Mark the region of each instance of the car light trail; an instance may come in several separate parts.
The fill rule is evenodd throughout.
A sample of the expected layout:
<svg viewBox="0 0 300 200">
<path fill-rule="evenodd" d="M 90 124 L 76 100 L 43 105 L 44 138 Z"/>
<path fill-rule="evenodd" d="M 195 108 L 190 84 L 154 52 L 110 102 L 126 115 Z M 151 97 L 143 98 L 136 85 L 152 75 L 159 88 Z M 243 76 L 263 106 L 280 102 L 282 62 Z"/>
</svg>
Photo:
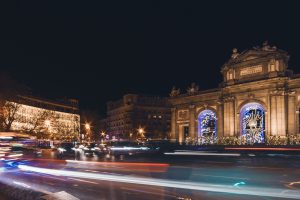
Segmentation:
<svg viewBox="0 0 300 200">
<path fill-rule="evenodd" d="M 190 155 L 207 156 L 236 156 L 236 157 L 241 155 L 238 153 L 219 153 L 205 152 L 189 151 L 185 151 L 183 152 L 167 152 L 163 154 L 168 155 Z"/>
<path fill-rule="evenodd" d="M 72 177 L 106 181 L 110 181 L 114 182 L 136 184 L 154 186 L 174 188 L 182 189 L 203 191 L 218 192 L 229 193 L 234 194 L 245 195 L 260 196 L 280 198 L 296 199 L 300 199 L 300 191 L 292 190 L 285 190 L 273 188 L 255 187 L 243 186 L 245 187 L 237 187 L 225 185 L 209 184 L 205 183 L 187 182 L 176 181 L 159 179 L 153 178 L 145 178 L 128 176 L 100 174 L 96 174 L 83 172 L 75 172 L 64 170 L 58 170 L 42 168 L 34 167 L 23 165 L 19 165 L 19 168 L 22 170 L 53 175 L 58 176 Z"/>
<path fill-rule="evenodd" d="M 14 184 L 21 186 L 25 188 L 30 188 L 32 187 L 24 183 L 16 181 L 13 181 Z"/>
<path fill-rule="evenodd" d="M 274 151 L 300 151 L 300 148 L 270 148 L 254 147 L 250 148 L 236 147 L 225 147 L 225 150 L 256 150 L 263 151 L 261 150 Z"/>
<path fill-rule="evenodd" d="M 167 167 L 170 165 L 166 163 L 137 163 L 121 162 L 103 162 L 87 161 L 70 160 L 66 160 L 67 163 L 72 163 L 83 164 L 87 164 L 104 165 L 122 165 L 126 166 L 124 165 L 137 166 L 152 166 L 163 167 Z"/>
<path fill-rule="evenodd" d="M 163 163 L 139 163 L 119 162 L 101 162 L 87 161 L 67 160 L 66 159 L 67 164 L 77 164 L 82 165 L 80 164 L 89 165 L 95 167 L 104 169 L 104 168 L 112 170 L 116 170 L 115 169 L 123 171 L 134 171 L 161 172 L 166 172 L 166 171 L 169 166 L 169 164 Z"/>
</svg>

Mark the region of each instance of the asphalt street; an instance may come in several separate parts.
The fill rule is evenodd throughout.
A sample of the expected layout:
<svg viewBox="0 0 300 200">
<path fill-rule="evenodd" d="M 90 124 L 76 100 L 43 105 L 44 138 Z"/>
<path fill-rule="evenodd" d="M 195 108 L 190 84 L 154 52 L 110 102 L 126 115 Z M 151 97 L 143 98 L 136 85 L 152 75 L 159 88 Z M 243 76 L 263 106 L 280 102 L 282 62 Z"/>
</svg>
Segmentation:
<svg viewBox="0 0 300 200">
<path fill-rule="evenodd" d="M 259 157 L 253 155 L 245 157 L 244 156 L 200 155 L 195 156 L 177 155 L 163 155 L 159 156 L 127 156 L 119 158 L 90 158 L 79 160 L 70 159 L 68 160 L 60 160 L 49 158 L 29 159 L 18 166 L 10 167 L 1 166 L 1 182 L 9 182 L 19 187 L 23 187 L 50 195 L 59 192 L 64 191 L 75 198 L 87 200 L 98 199 L 110 199 L 115 200 L 126 199 L 229 199 L 300 199 L 300 159 L 296 156 L 286 157 L 288 156 L 274 155 Z"/>
</svg>

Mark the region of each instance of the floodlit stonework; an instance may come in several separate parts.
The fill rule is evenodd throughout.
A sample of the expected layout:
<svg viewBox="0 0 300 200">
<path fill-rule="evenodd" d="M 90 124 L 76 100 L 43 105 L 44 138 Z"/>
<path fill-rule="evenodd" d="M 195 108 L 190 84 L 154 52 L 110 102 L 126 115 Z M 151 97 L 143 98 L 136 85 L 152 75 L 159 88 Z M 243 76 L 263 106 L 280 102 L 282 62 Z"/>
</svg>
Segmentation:
<svg viewBox="0 0 300 200">
<path fill-rule="evenodd" d="M 270 137 L 275 136 L 289 137 L 299 135 L 300 79 L 300 75 L 295 75 L 288 67 L 289 56 L 287 52 L 270 46 L 266 41 L 262 47 L 256 47 L 239 53 L 235 48 L 229 61 L 224 64 L 221 69 L 223 80 L 219 88 L 203 91 L 199 91 L 195 84 L 188 88 L 187 94 L 181 94 L 174 88 L 171 93 L 170 102 L 172 106 L 171 123 L 171 138 L 180 142 L 184 142 L 188 138 L 193 138 L 199 141 L 199 138 L 206 137 L 214 137 L 239 136 L 244 139 L 247 143 L 266 143 Z"/>
</svg>

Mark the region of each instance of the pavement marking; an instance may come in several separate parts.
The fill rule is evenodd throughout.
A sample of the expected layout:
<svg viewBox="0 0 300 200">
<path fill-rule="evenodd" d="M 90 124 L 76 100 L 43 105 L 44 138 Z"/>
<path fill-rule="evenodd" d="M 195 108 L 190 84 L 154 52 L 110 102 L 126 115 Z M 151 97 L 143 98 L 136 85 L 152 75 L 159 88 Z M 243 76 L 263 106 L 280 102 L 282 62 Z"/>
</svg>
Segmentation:
<svg viewBox="0 0 300 200">
<path fill-rule="evenodd" d="M 74 178 L 67 178 L 69 179 L 78 181 L 92 184 L 98 185 L 99 183 L 85 180 Z"/>
</svg>

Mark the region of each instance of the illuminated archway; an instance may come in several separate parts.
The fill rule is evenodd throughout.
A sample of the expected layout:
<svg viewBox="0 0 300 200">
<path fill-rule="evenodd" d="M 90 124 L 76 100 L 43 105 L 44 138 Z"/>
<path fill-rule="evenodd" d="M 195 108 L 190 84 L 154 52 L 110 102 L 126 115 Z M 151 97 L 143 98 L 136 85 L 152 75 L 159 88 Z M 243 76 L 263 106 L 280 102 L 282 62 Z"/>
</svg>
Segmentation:
<svg viewBox="0 0 300 200">
<path fill-rule="evenodd" d="M 240 124 L 241 136 L 247 141 L 245 142 L 249 144 L 258 143 L 264 143 L 265 141 L 265 110 L 263 106 L 261 104 L 253 102 L 254 103 L 248 103 L 243 106 L 240 111 Z"/>
<path fill-rule="evenodd" d="M 203 137 L 210 136 L 216 137 L 216 132 L 217 128 L 216 123 L 216 114 L 214 111 L 207 109 L 199 113 L 198 118 L 198 137 Z"/>
</svg>

